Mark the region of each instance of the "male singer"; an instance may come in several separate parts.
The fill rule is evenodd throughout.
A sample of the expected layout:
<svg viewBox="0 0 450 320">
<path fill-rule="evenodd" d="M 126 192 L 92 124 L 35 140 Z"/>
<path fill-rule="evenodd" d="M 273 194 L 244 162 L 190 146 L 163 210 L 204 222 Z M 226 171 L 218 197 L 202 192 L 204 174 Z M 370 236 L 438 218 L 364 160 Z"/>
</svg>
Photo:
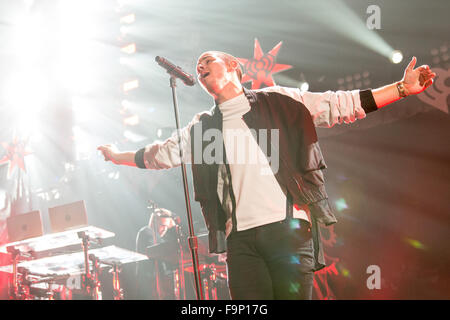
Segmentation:
<svg viewBox="0 0 450 320">
<path fill-rule="evenodd" d="M 228 285 L 232 299 L 312 299 L 313 272 L 325 267 L 317 224 L 330 225 L 337 222 L 328 205 L 322 170 L 326 167 L 317 140 L 314 126 L 331 127 L 338 123 L 351 123 L 384 106 L 409 95 L 418 94 L 432 84 L 435 75 L 426 64 L 414 69 L 416 57 L 411 60 L 400 81 L 374 90 L 330 91 L 321 93 L 303 92 L 297 88 L 271 87 L 259 90 L 247 90 L 241 84 L 242 71 L 237 58 L 223 52 L 211 51 L 202 54 L 197 61 L 197 75 L 202 87 L 214 98 L 215 106 L 211 111 L 197 114 L 189 124 L 181 130 L 181 146 L 187 159 L 191 159 L 195 197 L 200 202 L 209 234 L 209 250 L 213 253 L 227 252 Z M 119 152 L 114 145 L 105 145 L 98 147 L 108 162 L 150 169 L 165 169 L 180 166 L 180 161 L 177 136 L 173 136 L 163 142 L 153 143 L 137 151 Z"/>
</svg>

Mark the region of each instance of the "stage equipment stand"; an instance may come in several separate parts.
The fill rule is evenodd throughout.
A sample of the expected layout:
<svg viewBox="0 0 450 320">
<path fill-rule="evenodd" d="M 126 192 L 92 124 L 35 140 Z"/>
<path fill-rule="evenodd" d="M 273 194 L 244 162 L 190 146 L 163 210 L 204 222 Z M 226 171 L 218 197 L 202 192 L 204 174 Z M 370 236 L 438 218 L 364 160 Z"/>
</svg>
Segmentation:
<svg viewBox="0 0 450 320">
<path fill-rule="evenodd" d="M 88 254 L 88 250 L 90 242 L 90 238 L 83 230 L 77 233 L 79 238 L 82 239 L 82 245 L 84 256 L 84 266 L 85 272 L 82 278 L 82 286 L 88 295 L 92 297 L 93 300 L 102 300 L 100 288 L 100 284 L 98 280 L 98 274 L 99 270 L 98 265 L 98 259 L 94 256 Z M 90 271 L 89 260 L 92 260 L 93 264 L 93 272 Z"/>
<path fill-rule="evenodd" d="M 11 254 L 12 262 L 12 277 L 10 286 L 9 291 L 10 299 L 15 300 L 26 300 L 30 299 L 29 288 L 26 284 L 27 270 L 23 268 L 19 268 L 17 265 L 19 261 L 19 259 L 24 257 L 29 258 L 33 257 L 33 252 L 22 252 L 18 249 L 13 246 L 7 247 L 7 252 Z"/>
<path fill-rule="evenodd" d="M 123 300 L 124 298 L 123 291 L 120 285 L 120 281 L 119 276 L 121 269 L 121 268 L 120 264 L 114 263 L 112 268 L 113 280 L 113 290 L 114 300 Z"/>
<path fill-rule="evenodd" d="M 123 300 L 124 298 L 124 293 L 122 288 L 121 287 L 120 283 L 120 279 L 119 277 L 122 270 L 122 264 L 119 262 L 110 262 L 103 260 L 99 260 L 101 264 L 103 264 L 107 265 L 111 267 L 111 270 L 109 271 L 112 275 L 113 287 L 113 299 L 116 300 Z"/>
</svg>

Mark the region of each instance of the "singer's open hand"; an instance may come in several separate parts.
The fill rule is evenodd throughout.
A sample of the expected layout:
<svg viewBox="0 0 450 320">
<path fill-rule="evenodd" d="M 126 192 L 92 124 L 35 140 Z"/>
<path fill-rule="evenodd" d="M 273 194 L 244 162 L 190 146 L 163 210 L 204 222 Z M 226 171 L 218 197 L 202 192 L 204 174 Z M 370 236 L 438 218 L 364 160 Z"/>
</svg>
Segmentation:
<svg viewBox="0 0 450 320">
<path fill-rule="evenodd" d="M 104 156 L 105 161 L 111 161 L 116 164 L 118 163 L 117 159 L 117 155 L 119 152 L 116 146 L 112 144 L 108 144 L 97 147 L 97 150 L 101 151 L 103 156 Z"/>
<path fill-rule="evenodd" d="M 416 94 L 420 93 L 429 87 L 433 82 L 433 80 L 436 75 L 437 74 L 433 72 L 428 65 L 423 65 L 415 69 L 413 68 L 418 60 L 414 56 L 408 65 L 405 70 L 403 80 L 404 86 L 408 94 Z"/>
</svg>

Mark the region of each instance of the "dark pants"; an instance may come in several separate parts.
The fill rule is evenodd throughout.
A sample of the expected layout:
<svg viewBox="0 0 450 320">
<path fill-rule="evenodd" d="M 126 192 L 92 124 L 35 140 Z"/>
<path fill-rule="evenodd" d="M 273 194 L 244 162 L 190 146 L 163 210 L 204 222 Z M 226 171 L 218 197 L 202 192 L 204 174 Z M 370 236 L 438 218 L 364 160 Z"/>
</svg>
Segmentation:
<svg viewBox="0 0 450 320">
<path fill-rule="evenodd" d="M 312 296 L 314 259 L 311 233 L 308 222 L 297 219 L 293 219 L 233 233 L 227 238 L 227 253 L 228 283 L 232 299 L 252 300 L 295 299 L 310 300 Z"/>
</svg>

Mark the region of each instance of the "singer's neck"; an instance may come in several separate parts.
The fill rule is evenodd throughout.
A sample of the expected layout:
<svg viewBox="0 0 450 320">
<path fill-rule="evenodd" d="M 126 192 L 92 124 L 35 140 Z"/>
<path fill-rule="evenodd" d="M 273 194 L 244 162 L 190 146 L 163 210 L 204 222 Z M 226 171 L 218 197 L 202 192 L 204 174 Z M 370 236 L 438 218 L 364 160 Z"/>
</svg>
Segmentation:
<svg viewBox="0 0 450 320">
<path fill-rule="evenodd" d="M 225 102 L 236 97 L 237 96 L 243 93 L 243 89 L 241 84 L 240 83 L 238 84 L 233 82 L 229 82 L 223 89 L 220 93 L 216 94 L 212 94 L 217 105 Z"/>
</svg>

